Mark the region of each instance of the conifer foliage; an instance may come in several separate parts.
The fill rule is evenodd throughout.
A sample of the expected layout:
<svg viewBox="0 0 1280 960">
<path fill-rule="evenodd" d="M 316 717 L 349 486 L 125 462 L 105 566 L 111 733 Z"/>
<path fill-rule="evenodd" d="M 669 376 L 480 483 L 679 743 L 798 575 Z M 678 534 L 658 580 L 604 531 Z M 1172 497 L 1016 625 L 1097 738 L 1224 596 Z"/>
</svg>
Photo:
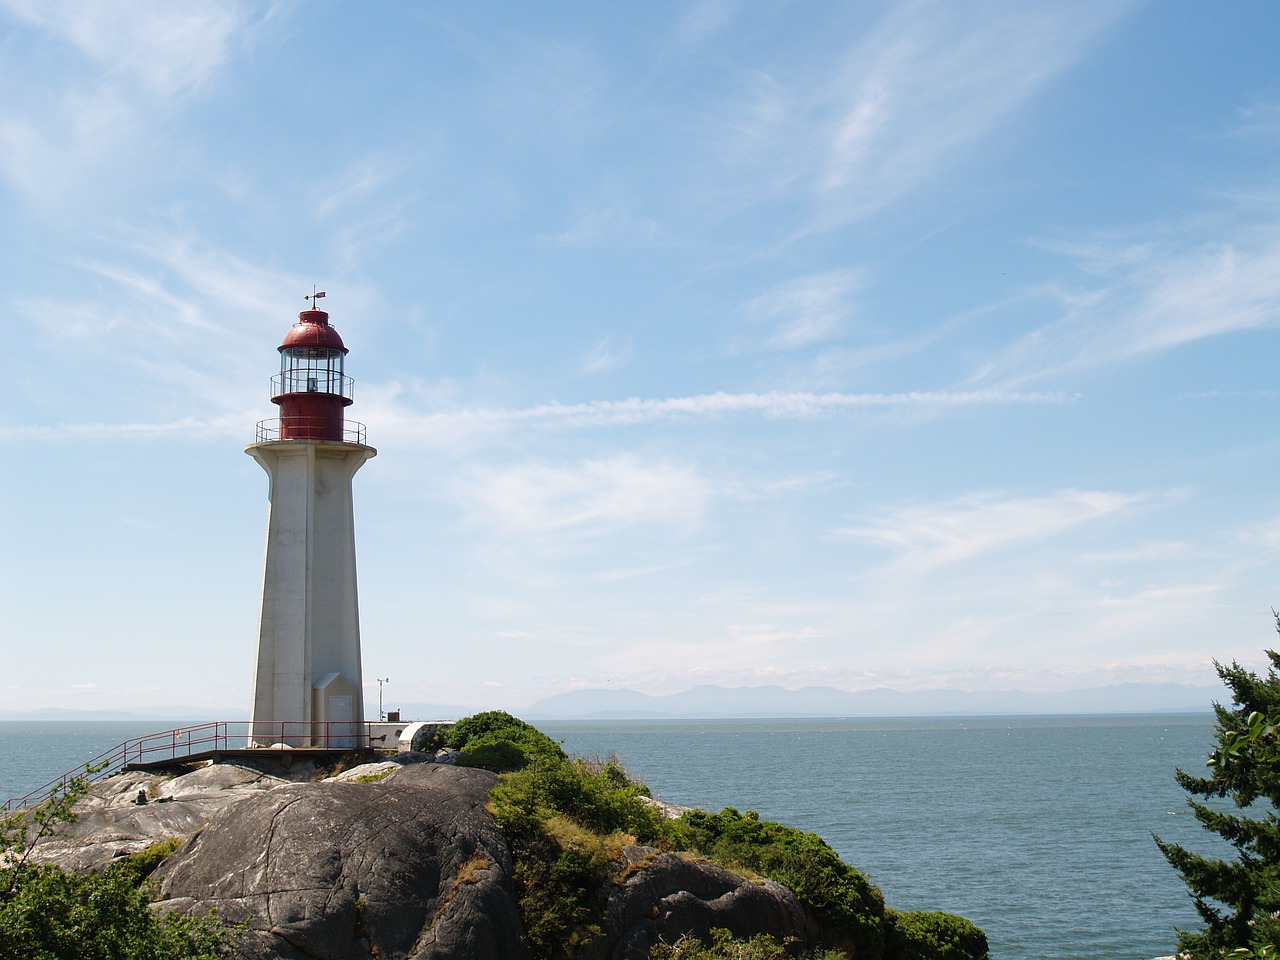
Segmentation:
<svg viewBox="0 0 1280 960">
<path fill-rule="evenodd" d="M 1271 720 L 1280 719 L 1280 652 L 1266 651 L 1271 663 L 1264 677 L 1233 663 L 1229 666 L 1215 664 L 1220 677 L 1232 692 L 1232 705 L 1214 704 L 1217 717 L 1215 733 L 1216 747 L 1208 761 L 1208 776 L 1194 776 L 1178 769 L 1176 780 L 1189 795 L 1188 803 L 1203 828 L 1226 841 L 1235 851 L 1232 859 L 1216 859 L 1155 837 L 1164 858 L 1182 875 L 1205 925 L 1201 931 L 1179 932 L 1179 953 L 1197 960 L 1239 949 L 1239 956 L 1266 955 L 1280 946 L 1280 821 L 1275 812 L 1280 806 L 1280 753 L 1276 748 L 1276 728 Z M 1234 810 L 1215 800 L 1233 800 Z"/>
</svg>

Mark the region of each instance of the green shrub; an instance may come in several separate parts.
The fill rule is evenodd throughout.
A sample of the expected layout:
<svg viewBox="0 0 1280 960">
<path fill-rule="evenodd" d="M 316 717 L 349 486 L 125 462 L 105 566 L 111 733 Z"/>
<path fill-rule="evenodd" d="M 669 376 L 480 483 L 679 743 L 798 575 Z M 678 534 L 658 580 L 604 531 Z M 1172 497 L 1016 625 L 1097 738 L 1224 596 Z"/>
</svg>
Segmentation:
<svg viewBox="0 0 1280 960">
<path fill-rule="evenodd" d="M 598 834 L 627 833 L 646 843 L 656 842 L 661 837 L 663 822 L 660 812 L 637 799 L 650 793 L 646 786 L 630 780 L 620 765 L 611 761 L 602 763 L 576 758 L 572 760 L 541 760 L 505 777 L 493 790 L 494 811 L 500 823 L 515 822 L 515 818 L 528 818 L 543 823 L 555 815 L 561 815 Z"/>
<path fill-rule="evenodd" d="M 602 935 L 611 866 L 627 843 L 656 840 L 661 832 L 661 816 L 637 798 L 647 795 L 647 788 L 630 780 L 617 763 L 541 756 L 522 769 L 505 775 L 492 791 L 490 809 L 507 836 L 515 864 L 513 877 L 528 941 L 535 958 L 565 958 Z"/>
<path fill-rule="evenodd" d="M 988 960 L 988 943 L 985 934 L 975 925 L 963 917 L 937 912 L 900 912 L 889 909 L 886 913 L 886 953 L 895 960 Z"/>
<path fill-rule="evenodd" d="M 244 929 L 224 926 L 214 916 L 190 918 L 171 913 L 156 913 L 151 910 L 152 885 L 145 879 L 181 842 L 175 840 L 154 844 L 99 873 L 73 874 L 49 865 L 34 866 L 30 862 L 33 848 L 60 824 L 75 822 L 74 803 L 88 792 L 88 778 L 103 768 L 86 767 L 86 773 L 62 784 L 43 803 L 0 819 L 0 960 L 199 960 L 216 960 L 225 956 Z"/>
<path fill-rule="evenodd" d="M 460 751 L 455 763 L 460 766 L 481 768 L 500 773 L 519 770 L 528 765 L 530 758 L 521 745 L 508 740 L 489 740 L 482 738 L 469 743 Z"/>
<path fill-rule="evenodd" d="M 138 886 L 131 870 L 112 868 L 101 874 L 72 874 L 50 866 L 26 867 L 6 897 L 0 900 L 0 960 L 128 960 L 145 957 L 149 960 L 213 960 L 225 956 L 237 932 L 212 917 L 190 918 L 167 912 L 154 913 L 151 909 L 148 885 Z"/>
<path fill-rule="evenodd" d="M 447 732 L 446 739 L 449 746 L 459 750 L 457 763 L 462 766 L 478 767 L 499 772 L 515 771 L 538 758 L 565 760 L 565 754 L 557 743 L 532 726 L 502 711 L 488 711 L 461 720 Z"/>
<path fill-rule="evenodd" d="M 844 863 L 827 843 L 815 834 L 760 819 L 753 810 L 743 815 L 731 807 L 715 815 L 695 809 L 669 825 L 667 835 L 675 845 L 694 849 L 726 867 L 751 870 L 790 888 L 810 914 L 841 940 L 847 940 L 860 960 L 876 960 L 884 955 L 883 917 L 884 907 L 882 894 L 863 874 Z"/>
<path fill-rule="evenodd" d="M 650 960 L 805 960 L 844 960 L 844 954 L 838 951 L 823 951 L 813 954 L 797 955 L 773 938 L 762 934 L 746 940 L 735 940 L 730 931 L 718 928 L 711 931 L 712 945 L 707 945 L 695 938 L 685 937 L 673 944 L 658 943 L 649 953 Z"/>
<path fill-rule="evenodd" d="M 446 733 L 446 742 L 450 747 L 461 749 L 474 739 L 498 734 L 502 738 L 541 744 L 547 752 L 564 759 L 565 754 L 556 743 L 536 728 L 504 711 L 486 711 L 459 720 Z"/>
<path fill-rule="evenodd" d="M 153 843 L 141 850 L 130 855 L 121 862 L 117 863 L 113 868 L 123 871 L 132 878 L 135 885 L 139 885 L 153 874 L 157 868 L 181 846 L 183 838 L 173 838 Z"/>
</svg>

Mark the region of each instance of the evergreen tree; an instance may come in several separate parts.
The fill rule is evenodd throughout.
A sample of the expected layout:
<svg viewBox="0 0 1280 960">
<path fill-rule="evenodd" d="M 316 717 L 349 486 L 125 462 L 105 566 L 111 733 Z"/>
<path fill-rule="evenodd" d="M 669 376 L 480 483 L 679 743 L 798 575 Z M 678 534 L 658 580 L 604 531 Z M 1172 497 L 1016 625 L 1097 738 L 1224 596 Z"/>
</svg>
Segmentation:
<svg viewBox="0 0 1280 960">
<path fill-rule="evenodd" d="M 1232 706 L 1216 704 L 1215 749 L 1208 761 L 1209 776 L 1194 776 L 1178 769 L 1177 782 L 1189 794 L 1188 803 L 1202 826 L 1235 848 L 1234 859 L 1213 859 L 1155 837 L 1159 848 L 1187 885 L 1205 925 L 1202 931 L 1179 933 L 1179 951 L 1197 960 L 1241 948 L 1260 951 L 1280 948 L 1280 820 L 1273 811 L 1280 808 L 1280 754 L 1276 748 L 1276 727 L 1268 718 L 1280 719 L 1280 654 L 1267 650 L 1270 665 L 1264 677 L 1233 663 L 1229 667 L 1215 662 L 1218 673 L 1233 694 Z M 1252 816 L 1223 809 L 1206 801 L 1230 797 L 1238 811 L 1249 810 Z"/>
</svg>

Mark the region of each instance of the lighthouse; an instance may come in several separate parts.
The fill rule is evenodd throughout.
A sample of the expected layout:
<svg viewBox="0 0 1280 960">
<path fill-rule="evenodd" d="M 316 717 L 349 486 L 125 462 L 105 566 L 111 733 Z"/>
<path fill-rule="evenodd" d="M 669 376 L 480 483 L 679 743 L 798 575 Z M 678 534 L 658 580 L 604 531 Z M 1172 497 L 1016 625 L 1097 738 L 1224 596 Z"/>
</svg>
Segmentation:
<svg viewBox="0 0 1280 960">
<path fill-rule="evenodd" d="M 269 476 L 269 501 L 261 607 L 251 719 L 251 743 L 338 748 L 364 747 L 365 734 L 352 489 L 354 475 L 377 451 L 365 443 L 364 425 L 345 419 L 346 408 L 353 403 L 353 380 L 344 372 L 348 350 L 326 312 L 314 308 L 322 292 L 309 296 L 312 308 L 303 311 L 278 348 L 281 368 L 272 379 L 272 402 L 279 406 L 279 418 L 258 423 L 256 442 L 245 448 Z"/>
</svg>

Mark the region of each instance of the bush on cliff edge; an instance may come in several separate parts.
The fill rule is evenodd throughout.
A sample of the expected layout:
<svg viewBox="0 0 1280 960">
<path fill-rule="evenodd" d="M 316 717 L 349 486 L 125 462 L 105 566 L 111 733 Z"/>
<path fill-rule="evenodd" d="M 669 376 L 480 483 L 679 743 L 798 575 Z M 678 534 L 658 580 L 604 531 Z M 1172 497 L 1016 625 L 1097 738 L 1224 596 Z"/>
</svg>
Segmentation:
<svg viewBox="0 0 1280 960">
<path fill-rule="evenodd" d="M 882 894 L 863 874 L 844 863 L 830 846 L 817 835 L 759 818 L 758 813 L 727 808 L 715 815 L 697 809 L 668 824 L 667 839 L 680 848 L 697 850 L 716 862 L 733 869 L 747 869 L 787 886 L 838 946 L 851 945 L 856 956 L 870 960 L 884 956 L 885 942 L 882 927 L 885 912 Z"/>
<path fill-rule="evenodd" d="M 497 710 L 460 721 L 450 733 L 450 745 L 461 749 L 460 761 L 504 773 L 491 795 L 490 809 L 507 836 L 513 852 L 517 893 L 532 954 L 540 958 L 569 958 L 580 947 L 602 935 L 611 871 L 625 845 L 640 843 L 671 850 L 695 851 L 726 867 L 767 877 L 791 888 L 804 907 L 825 929 L 832 943 L 865 960 L 986 960 L 986 936 L 968 920 L 945 914 L 899 913 L 885 910 L 882 894 L 862 873 L 845 864 L 821 837 L 728 808 L 716 815 L 696 810 L 670 821 L 641 799 L 650 795 L 646 786 L 631 780 L 617 761 L 568 758 L 558 744 L 525 722 Z M 722 938 L 700 955 L 688 943 L 678 956 L 761 956 L 766 944 L 741 942 L 746 953 L 725 952 L 730 944 Z"/>
<path fill-rule="evenodd" d="M 536 958 L 566 958 L 603 934 L 611 867 L 627 844 L 658 842 L 662 821 L 657 812 L 636 799 L 649 791 L 641 785 L 631 782 L 617 763 L 555 757 L 543 753 L 521 771 L 506 774 L 492 792 L 490 810 L 506 834 L 513 853 L 515 886 L 529 944 Z"/>
<path fill-rule="evenodd" d="M 562 761 L 566 759 L 565 753 L 557 743 L 531 725 L 503 711 L 486 711 L 463 719 L 444 732 L 444 742 L 450 747 L 460 751 L 456 763 L 461 766 L 476 767 L 503 773 L 521 770 L 536 759 Z"/>
<path fill-rule="evenodd" d="M 988 954 L 988 943 L 985 934 L 975 925 L 963 917 L 937 912 L 903 912 L 885 909 L 886 953 L 895 960 L 985 960 Z"/>
</svg>

